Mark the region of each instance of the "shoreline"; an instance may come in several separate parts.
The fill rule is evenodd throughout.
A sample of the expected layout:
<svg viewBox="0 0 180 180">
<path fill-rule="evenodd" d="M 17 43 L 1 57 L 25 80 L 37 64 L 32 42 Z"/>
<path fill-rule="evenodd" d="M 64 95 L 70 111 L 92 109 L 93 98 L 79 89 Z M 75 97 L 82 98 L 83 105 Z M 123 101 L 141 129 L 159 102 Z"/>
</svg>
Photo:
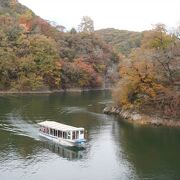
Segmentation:
<svg viewBox="0 0 180 180">
<path fill-rule="evenodd" d="M 35 91 L 0 91 L 0 95 L 9 95 L 18 94 L 16 95 L 20 94 L 18 95 L 25 94 L 49 94 L 58 93 L 73 92 L 78 93 L 92 91 L 99 91 L 110 90 L 113 88 L 93 88 L 91 89 L 87 88 L 83 89 L 79 88 L 71 88 L 69 89 L 50 90 L 41 90 L 37 91 L 39 90 Z"/>
<path fill-rule="evenodd" d="M 113 106 L 108 106 L 104 108 L 103 113 L 105 114 L 112 115 L 116 115 L 124 119 L 123 120 L 123 121 L 134 124 L 141 125 L 158 126 L 175 127 L 180 127 L 180 121 L 171 119 L 165 119 L 155 116 L 151 116 L 133 111 L 120 109 L 119 107 Z"/>
</svg>

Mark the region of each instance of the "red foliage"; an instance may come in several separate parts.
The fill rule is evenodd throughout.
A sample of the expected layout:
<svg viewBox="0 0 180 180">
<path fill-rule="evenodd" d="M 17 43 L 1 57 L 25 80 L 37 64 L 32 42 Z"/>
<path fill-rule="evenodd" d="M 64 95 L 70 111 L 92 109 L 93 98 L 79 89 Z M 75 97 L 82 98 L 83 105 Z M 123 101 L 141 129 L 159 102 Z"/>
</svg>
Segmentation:
<svg viewBox="0 0 180 180">
<path fill-rule="evenodd" d="M 98 87 L 102 85 L 102 79 L 98 74 L 93 68 L 91 64 L 85 63 L 83 58 L 80 58 L 76 59 L 72 62 L 68 62 L 68 63 L 64 61 L 60 64 L 62 64 L 63 74 L 63 78 L 62 82 L 64 82 L 63 86 L 66 87 L 70 87 L 70 84 L 73 84 L 74 88 L 75 87 L 89 88 Z"/>
</svg>

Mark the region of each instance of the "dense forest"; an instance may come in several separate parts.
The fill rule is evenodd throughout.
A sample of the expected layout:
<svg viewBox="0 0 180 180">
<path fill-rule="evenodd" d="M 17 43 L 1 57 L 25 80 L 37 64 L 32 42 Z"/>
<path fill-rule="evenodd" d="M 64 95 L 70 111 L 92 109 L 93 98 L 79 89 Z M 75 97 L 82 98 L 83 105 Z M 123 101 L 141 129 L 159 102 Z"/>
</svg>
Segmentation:
<svg viewBox="0 0 180 180">
<path fill-rule="evenodd" d="M 107 86 L 111 86 L 118 76 L 117 69 L 117 65 L 119 62 L 119 57 L 110 46 L 94 33 L 93 21 L 89 17 L 84 17 L 81 24 L 80 24 L 78 33 L 73 27 L 69 32 L 64 32 L 64 27 L 51 22 L 49 22 L 37 16 L 30 10 L 21 4 L 16 0 L 0 0 L 0 27 L 1 25 L 0 34 L 0 90 L 22 91 L 29 90 L 63 89 L 72 88 L 99 88 Z"/>
<path fill-rule="evenodd" d="M 106 29 L 103 29 L 96 31 L 96 35 L 97 34 L 107 43 L 113 47 L 115 51 L 122 54 L 123 55 L 127 56 L 131 53 L 132 49 L 140 47 L 142 37 L 143 33 L 141 32 L 136 32 L 124 30 L 121 30 L 110 28 Z"/>
<path fill-rule="evenodd" d="M 143 32 L 143 34 L 140 47 L 133 50 L 128 57 L 123 59 L 120 66 L 120 75 L 121 77 L 119 83 L 114 91 L 114 99 L 119 106 L 125 109 L 138 110 L 147 114 L 150 113 L 157 114 L 162 117 L 167 118 L 171 118 L 180 119 L 180 52 L 180 28 L 178 27 L 172 34 L 167 31 L 165 25 L 161 24 L 157 24 L 152 30 Z"/>
<path fill-rule="evenodd" d="M 137 109 L 146 112 L 157 112 L 166 118 L 171 117 L 179 118 L 180 108 L 180 96 L 179 92 L 180 78 L 180 28 L 178 27 L 174 33 L 169 33 L 164 24 L 157 24 L 152 30 L 141 32 L 134 32 L 122 30 L 110 29 L 106 29 L 94 31 L 93 21 L 89 17 L 84 16 L 78 30 L 73 28 L 69 31 L 64 31 L 65 27 L 45 20 L 37 16 L 30 10 L 21 4 L 16 0 L 0 0 L 0 91 L 17 91 L 57 89 L 80 88 L 97 88 L 112 87 L 113 84 L 117 85 L 113 93 L 114 99 L 117 105 L 125 109 Z"/>
</svg>

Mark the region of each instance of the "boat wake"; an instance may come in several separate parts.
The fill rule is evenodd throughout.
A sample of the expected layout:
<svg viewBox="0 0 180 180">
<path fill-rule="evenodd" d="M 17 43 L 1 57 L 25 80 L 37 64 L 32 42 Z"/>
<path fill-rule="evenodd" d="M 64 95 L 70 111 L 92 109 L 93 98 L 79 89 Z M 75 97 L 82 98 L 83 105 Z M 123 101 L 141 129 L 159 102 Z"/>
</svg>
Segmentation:
<svg viewBox="0 0 180 180">
<path fill-rule="evenodd" d="M 38 131 L 38 126 L 32 122 L 28 122 L 21 117 L 22 116 L 13 115 L 13 113 L 9 113 L 8 115 L 7 113 L 6 119 L 3 120 L 0 124 L 0 129 L 2 129 L 2 130 L 11 132 L 17 135 L 26 136 L 32 138 L 36 140 L 39 140 Z"/>
</svg>

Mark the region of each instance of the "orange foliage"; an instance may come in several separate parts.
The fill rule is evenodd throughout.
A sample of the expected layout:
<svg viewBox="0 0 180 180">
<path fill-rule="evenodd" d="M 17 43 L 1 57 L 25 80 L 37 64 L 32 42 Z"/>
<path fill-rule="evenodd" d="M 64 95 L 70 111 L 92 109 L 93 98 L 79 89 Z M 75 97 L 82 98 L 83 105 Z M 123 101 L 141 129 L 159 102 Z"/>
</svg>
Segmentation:
<svg viewBox="0 0 180 180">
<path fill-rule="evenodd" d="M 79 59 L 75 59 L 73 63 L 75 67 L 77 67 L 83 71 L 89 74 L 94 74 L 95 72 L 91 65 L 89 64 L 85 64 L 87 63 L 83 62 L 83 58 L 77 58 Z"/>
<path fill-rule="evenodd" d="M 27 32 L 29 32 L 31 30 L 32 26 L 32 17 L 30 16 L 25 15 L 21 15 L 19 19 L 19 23 L 22 28 Z"/>
<path fill-rule="evenodd" d="M 152 62 L 149 60 L 143 58 L 144 54 L 142 54 L 137 50 L 132 56 L 130 61 L 128 63 L 128 60 L 122 63 L 120 70 L 120 75 L 122 78 L 118 87 L 114 92 L 113 95 L 115 99 L 116 99 L 118 104 L 126 108 L 129 108 L 135 106 L 139 106 L 149 98 L 153 98 L 158 94 L 163 91 L 164 87 L 163 85 L 158 82 L 158 76 L 156 70 L 156 65 Z"/>
<path fill-rule="evenodd" d="M 179 112 L 180 97 L 178 83 L 179 68 L 178 64 L 179 60 L 179 40 L 168 34 L 166 32 L 163 25 L 159 24 L 156 28 L 151 31 L 144 33 L 144 37 L 140 48 L 135 50 L 130 54 L 129 59 L 124 59 L 122 63 L 121 62 L 120 73 L 121 79 L 116 89 L 114 90 L 113 95 L 115 100 L 118 105 L 124 108 L 135 108 L 140 110 L 147 111 L 151 108 L 154 113 L 161 113 L 162 116 L 171 117 L 178 117 Z"/>
</svg>

